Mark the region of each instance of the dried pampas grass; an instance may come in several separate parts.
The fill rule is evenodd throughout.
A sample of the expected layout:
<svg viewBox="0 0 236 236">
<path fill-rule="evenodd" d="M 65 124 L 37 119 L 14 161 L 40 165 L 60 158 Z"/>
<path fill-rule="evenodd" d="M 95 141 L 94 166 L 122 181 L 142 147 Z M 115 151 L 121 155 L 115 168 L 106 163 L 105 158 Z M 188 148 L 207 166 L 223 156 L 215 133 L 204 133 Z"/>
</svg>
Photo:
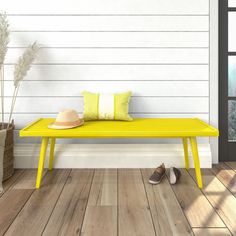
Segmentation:
<svg viewBox="0 0 236 236">
<path fill-rule="evenodd" d="M 31 65 L 36 58 L 38 54 L 38 52 L 40 48 L 36 41 L 34 43 L 27 48 L 23 54 L 18 60 L 18 61 L 15 66 L 14 75 L 14 91 L 12 100 L 10 113 L 8 125 L 11 123 L 12 115 L 14 109 L 15 103 L 20 85 L 20 83 L 24 78 L 29 70 L 31 66 Z"/>
<path fill-rule="evenodd" d="M 10 32 L 6 14 L 4 13 L 5 14 L 0 14 L 0 66 L 2 66 L 4 62 L 5 57 L 7 52 L 8 47 L 9 39 Z"/>
<path fill-rule="evenodd" d="M 24 53 L 18 60 L 18 61 L 15 66 L 14 75 L 14 86 L 18 88 L 19 84 L 23 79 L 26 75 L 30 68 L 33 61 L 35 60 L 39 50 L 39 45 L 36 43 L 38 42 L 35 42 L 27 48 Z"/>
<path fill-rule="evenodd" d="M 5 14 L 0 14 L 0 83 L 1 99 L 1 103 L 2 127 L 3 129 L 4 123 L 4 62 L 8 47 L 9 39 L 10 32 L 6 14 L 4 13 Z"/>
</svg>

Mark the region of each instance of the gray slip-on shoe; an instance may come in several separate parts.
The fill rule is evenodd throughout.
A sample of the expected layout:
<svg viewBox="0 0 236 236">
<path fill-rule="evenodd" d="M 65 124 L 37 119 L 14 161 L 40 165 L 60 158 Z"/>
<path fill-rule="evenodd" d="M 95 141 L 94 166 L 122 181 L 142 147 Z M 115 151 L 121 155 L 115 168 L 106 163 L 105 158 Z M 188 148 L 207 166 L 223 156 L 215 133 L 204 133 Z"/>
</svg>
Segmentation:
<svg viewBox="0 0 236 236">
<path fill-rule="evenodd" d="M 165 167 L 164 163 L 161 164 L 163 165 L 161 165 L 155 169 L 155 170 L 151 176 L 150 175 L 149 182 L 151 184 L 156 184 L 160 183 L 162 179 L 165 175 L 166 170 Z"/>
</svg>

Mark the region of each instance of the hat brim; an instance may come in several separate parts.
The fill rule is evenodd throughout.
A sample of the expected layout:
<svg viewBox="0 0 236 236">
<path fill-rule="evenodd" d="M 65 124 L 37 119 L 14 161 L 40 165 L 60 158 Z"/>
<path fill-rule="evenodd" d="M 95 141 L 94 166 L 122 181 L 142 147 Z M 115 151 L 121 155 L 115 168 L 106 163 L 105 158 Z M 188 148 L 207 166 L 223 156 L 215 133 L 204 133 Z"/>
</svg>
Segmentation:
<svg viewBox="0 0 236 236">
<path fill-rule="evenodd" d="M 70 129 L 78 127 L 83 125 L 84 124 L 84 120 L 81 120 L 79 124 L 72 126 L 60 126 L 56 125 L 53 123 L 49 124 L 48 127 L 48 128 L 53 129 L 63 130 L 64 129 Z"/>
</svg>

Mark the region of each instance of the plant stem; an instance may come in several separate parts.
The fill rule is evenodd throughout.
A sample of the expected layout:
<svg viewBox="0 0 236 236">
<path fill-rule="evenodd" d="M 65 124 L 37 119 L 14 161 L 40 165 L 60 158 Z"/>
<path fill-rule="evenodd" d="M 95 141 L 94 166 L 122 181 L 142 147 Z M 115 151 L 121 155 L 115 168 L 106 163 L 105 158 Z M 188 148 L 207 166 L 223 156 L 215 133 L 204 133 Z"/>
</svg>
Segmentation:
<svg viewBox="0 0 236 236">
<path fill-rule="evenodd" d="M 15 103 L 19 89 L 20 85 L 19 83 L 18 86 L 14 88 L 14 91 L 12 100 L 10 114 L 8 123 L 7 128 L 8 129 L 11 123 L 12 116 L 15 104 Z"/>
<path fill-rule="evenodd" d="M 14 90 L 11 104 L 10 113 L 9 119 L 8 122 L 8 126 L 9 124 L 12 116 L 13 106 L 14 102 L 17 89 L 17 87 L 15 87 Z"/>
<path fill-rule="evenodd" d="M 2 98 L 2 126 L 4 129 L 4 117 L 5 113 L 3 112 L 5 112 L 4 105 L 4 95 L 5 97 L 4 92 L 4 63 L 2 66 L 2 88 L 1 86 L 2 92 L 1 90 Z"/>
<path fill-rule="evenodd" d="M 3 63 L 0 67 L 1 69 L 0 73 L 1 79 L 0 78 L 1 84 L 1 114 L 2 112 L 1 116 L 2 115 L 1 127 L 3 130 L 4 126 L 4 66 Z"/>
<path fill-rule="evenodd" d="M 2 91 L 2 66 L 0 64 L 0 91 Z M 2 118 L 2 115 L 3 114 L 2 109 L 2 104 L 1 107 L 1 118 Z M 1 126 L 2 128 L 3 119 L 2 119 L 1 120 Z M 2 92 L 1 93 L 1 105 L 2 103 Z"/>
</svg>

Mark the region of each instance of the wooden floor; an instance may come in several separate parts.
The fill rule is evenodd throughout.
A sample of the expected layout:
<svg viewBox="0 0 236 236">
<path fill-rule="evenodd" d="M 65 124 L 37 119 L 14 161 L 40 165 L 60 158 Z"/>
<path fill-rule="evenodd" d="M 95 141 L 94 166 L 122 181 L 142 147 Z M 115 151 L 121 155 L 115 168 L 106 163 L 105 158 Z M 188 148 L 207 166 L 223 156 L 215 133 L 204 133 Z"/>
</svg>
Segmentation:
<svg viewBox="0 0 236 236">
<path fill-rule="evenodd" d="M 204 186 L 202 191 L 197 188 L 194 171 L 181 170 L 182 174 L 181 182 L 174 186 L 170 185 L 167 176 L 159 185 L 153 186 L 148 183 L 148 179 L 153 170 L 149 169 L 69 169 L 49 171 L 45 170 L 41 190 L 34 190 L 36 170 L 17 170 L 12 178 L 3 184 L 5 192 L 0 196 L 0 235 L 24 236 L 51 235 L 76 235 L 111 236 L 115 235 L 130 236 L 146 236 L 159 235 L 163 236 L 178 235 L 211 235 L 215 236 L 236 235 L 236 163 L 221 163 L 210 169 L 202 170 Z"/>
</svg>

